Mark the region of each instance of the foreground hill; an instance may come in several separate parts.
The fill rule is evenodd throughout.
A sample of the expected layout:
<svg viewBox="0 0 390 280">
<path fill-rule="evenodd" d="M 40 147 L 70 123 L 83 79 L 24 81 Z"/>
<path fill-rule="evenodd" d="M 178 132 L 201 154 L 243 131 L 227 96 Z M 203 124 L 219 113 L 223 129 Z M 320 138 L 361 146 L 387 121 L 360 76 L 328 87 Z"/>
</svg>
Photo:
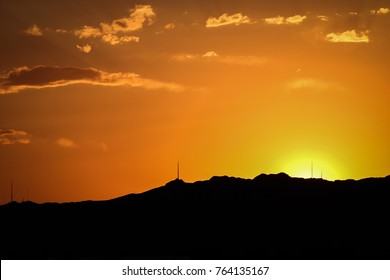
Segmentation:
<svg viewBox="0 0 390 280">
<path fill-rule="evenodd" d="M 351 180 L 332 182 L 320 179 L 308 179 L 292 178 L 283 173 L 276 175 L 260 175 L 251 180 L 231 177 L 214 177 L 207 181 L 188 183 L 178 180 L 171 181 L 164 186 L 139 194 L 132 194 L 106 201 L 91 201 L 72 203 L 54 203 L 36 204 L 31 202 L 6 204 L 0 207 L 2 238 L 0 254 L 1 259 L 390 259 L 390 242 L 388 225 L 390 210 L 390 176 L 383 178 L 370 178 L 357 181 Z"/>
</svg>

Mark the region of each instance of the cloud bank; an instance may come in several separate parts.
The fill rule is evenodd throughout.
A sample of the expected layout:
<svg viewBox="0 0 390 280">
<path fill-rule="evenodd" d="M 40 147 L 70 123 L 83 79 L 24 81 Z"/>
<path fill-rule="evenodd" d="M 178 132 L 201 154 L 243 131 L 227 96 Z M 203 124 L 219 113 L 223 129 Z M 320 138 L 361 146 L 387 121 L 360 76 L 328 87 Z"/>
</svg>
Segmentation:
<svg viewBox="0 0 390 280">
<path fill-rule="evenodd" d="M 201 61 L 206 62 L 212 62 L 232 65 L 243 66 L 251 66 L 262 65 L 266 62 L 266 58 L 262 57 L 252 56 L 238 56 L 220 55 L 214 51 L 208 51 L 202 55 L 196 54 L 182 54 L 173 56 L 172 59 L 181 62 Z"/>
<path fill-rule="evenodd" d="M 81 39 L 86 38 L 101 38 L 103 41 L 112 45 L 116 45 L 121 43 L 132 42 L 139 42 L 139 37 L 135 36 L 129 35 L 129 33 L 142 29 L 145 24 L 149 25 L 153 24 L 156 15 L 150 5 L 136 5 L 134 9 L 130 9 L 128 17 L 116 19 L 109 23 L 102 22 L 99 27 L 85 26 L 82 28 L 74 31 L 74 33 L 77 37 Z"/>
<path fill-rule="evenodd" d="M 384 15 L 390 13 L 390 9 L 388 8 L 380 8 L 377 10 L 373 10 L 369 11 L 372 13 L 370 14 Z"/>
<path fill-rule="evenodd" d="M 288 85 L 288 89 L 292 90 L 307 89 L 311 89 L 324 90 L 330 87 L 330 85 L 329 84 L 319 80 L 308 78 L 302 78 L 291 81 Z"/>
<path fill-rule="evenodd" d="M 78 49 L 82 52 L 86 53 L 90 53 L 90 52 L 92 49 L 91 45 L 87 44 L 85 45 L 81 45 L 83 46 L 77 45 L 76 44 L 77 49 Z"/>
<path fill-rule="evenodd" d="M 26 33 L 32 36 L 42 36 L 43 34 L 43 33 L 39 27 L 35 24 L 34 24 L 25 31 Z"/>
<path fill-rule="evenodd" d="M 62 147 L 65 148 L 76 148 L 77 146 L 74 141 L 70 140 L 72 139 L 64 138 L 60 138 L 57 140 L 57 144 Z"/>
<path fill-rule="evenodd" d="M 322 15 L 318 15 L 317 18 L 321 21 L 328 22 L 329 20 L 329 16 Z"/>
<path fill-rule="evenodd" d="M 302 22 L 308 17 L 299 15 L 295 15 L 286 18 L 282 16 L 278 16 L 269 18 L 265 18 L 264 21 L 266 24 L 279 25 L 284 25 L 282 24 L 291 25 L 297 25 L 302 23 Z"/>
<path fill-rule="evenodd" d="M 22 144 L 26 144 L 30 143 L 30 141 L 31 135 L 24 131 L 20 131 L 12 129 L 4 130 L 5 129 L 0 129 L 0 144 L 3 145 L 10 145 L 18 143 Z"/>
<path fill-rule="evenodd" d="M 28 89 L 38 89 L 62 87 L 77 84 L 86 84 L 100 86 L 124 86 L 139 87 L 147 89 L 163 89 L 171 91 L 182 91 L 183 87 L 177 84 L 142 78 L 137 73 L 121 72 L 112 73 L 92 68 L 62 67 L 54 66 L 37 66 L 33 67 L 22 67 L 16 68 L 3 75 L 0 76 L 0 94 L 16 93 Z"/>
<path fill-rule="evenodd" d="M 229 15 L 226 13 L 217 18 L 213 17 L 208 18 L 206 22 L 206 27 L 209 28 L 224 26 L 229 25 L 238 25 L 250 23 L 250 21 L 249 17 L 241 14 L 242 13 L 238 13 L 231 15 Z"/>
<path fill-rule="evenodd" d="M 368 35 L 368 31 L 363 31 L 359 33 L 354 30 L 347 30 L 347 31 L 340 33 L 330 33 L 326 35 L 325 39 L 330 42 L 337 43 L 367 43 L 370 41 Z"/>
</svg>

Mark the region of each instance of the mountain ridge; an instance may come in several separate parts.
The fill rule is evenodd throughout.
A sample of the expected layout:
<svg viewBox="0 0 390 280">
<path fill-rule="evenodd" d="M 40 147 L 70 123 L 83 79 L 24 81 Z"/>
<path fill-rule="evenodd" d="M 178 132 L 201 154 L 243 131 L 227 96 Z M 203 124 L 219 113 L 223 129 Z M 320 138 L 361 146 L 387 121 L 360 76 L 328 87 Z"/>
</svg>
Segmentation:
<svg viewBox="0 0 390 280">
<path fill-rule="evenodd" d="M 262 179 L 265 180 L 288 180 L 288 179 L 300 181 L 325 182 L 333 184 L 337 184 L 349 182 L 363 182 L 373 180 L 386 180 L 390 181 L 390 175 L 382 177 L 369 177 L 358 179 L 346 179 L 328 180 L 321 178 L 311 178 L 293 177 L 289 175 L 284 172 L 279 173 L 271 174 L 262 173 L 256 176 L 252 179 L 225 175 L 213 176 L 207 180 L 203 180 L 192 182 L 186 182 L 181 179 L 174 179 L 168 182 L 164 185 L 160 186 L 138 193 L 130 193 L 117 197 L 108 199 L 96 200 L 69 201 L 65 202 L 55 202 L 53 201 L 49 202 L 37 203 L 32 201 L 28 201 L 18 202 L 15 201 L 0 205 L 2 207 L 11 204 L 35 204 L 39 205 L 44 204 L 67 204 L 80 203 L 101 202 L 105 202 L 113 200 L 120 200 L 126 197 L 141 195 L 147 193 L 152 192 L 156 189 L 164 188 L 175 185 L 180 185 L 199 184 L 209 182 L 216 182 L 227 179 L 231 180 L 244 181 L 258 181 Z"/>
<path fill-rule="evenodd" d="M 1 259 L 390 259 L 390 245 L 386 223 L 390 210 L 388 203 L 390 196 L 390 176 L 357 180 L 331 181 L 315 178 L 311 179 L 295 178 L 283 173 L 275 174 L 261 174 L 252 179 L 223 176 L 214 176 L 208 180 L 189 183 L 176 179 L 156 188 L 137 194 L 130 194 L 107 200 L 63 203 L 11 203 L 0 207 L 5 242 L 0 253 Z"/>
</svg>

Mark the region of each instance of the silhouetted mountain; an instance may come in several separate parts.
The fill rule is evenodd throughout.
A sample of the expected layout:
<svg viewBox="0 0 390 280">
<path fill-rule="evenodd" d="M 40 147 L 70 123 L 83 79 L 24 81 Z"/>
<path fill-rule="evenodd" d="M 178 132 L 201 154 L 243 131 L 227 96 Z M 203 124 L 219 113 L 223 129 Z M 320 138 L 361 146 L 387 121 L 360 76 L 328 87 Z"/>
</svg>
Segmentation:
<svg viewBox="0 0 390 280">
<path fill-rule="evenodd" d="M 275 175 L 261 174 L 252 180 L 232 177 L 213 177 L 209 180 L 189 183 L 179 180 L 174 180 L 161 187 L 138 194 L 132 194 L 106 201 L 89 201 L 73 203 L 50 203 L 38 204 L 30 202 L 6 204 L 0 207 L 2 231 L 1 259 L 390 259 L 390 241 L 388 227 L 388 219 L 390 212 L 390 177 L 329 182 L 325 180 L 292 178 L 282 173 Z"/>
</svg>

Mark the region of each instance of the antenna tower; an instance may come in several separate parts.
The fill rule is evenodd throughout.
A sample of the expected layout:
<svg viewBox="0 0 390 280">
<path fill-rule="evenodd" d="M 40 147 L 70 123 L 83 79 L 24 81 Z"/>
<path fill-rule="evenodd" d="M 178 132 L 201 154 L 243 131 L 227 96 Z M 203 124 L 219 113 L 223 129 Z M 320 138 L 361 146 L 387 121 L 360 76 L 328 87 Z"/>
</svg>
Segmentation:
<svg viewBox="0 0 390 280">
<path fill-rule="evenodd" d="M 313 178 L 313 160 L 311 163 L 311 178 Z"/>
</svg>

